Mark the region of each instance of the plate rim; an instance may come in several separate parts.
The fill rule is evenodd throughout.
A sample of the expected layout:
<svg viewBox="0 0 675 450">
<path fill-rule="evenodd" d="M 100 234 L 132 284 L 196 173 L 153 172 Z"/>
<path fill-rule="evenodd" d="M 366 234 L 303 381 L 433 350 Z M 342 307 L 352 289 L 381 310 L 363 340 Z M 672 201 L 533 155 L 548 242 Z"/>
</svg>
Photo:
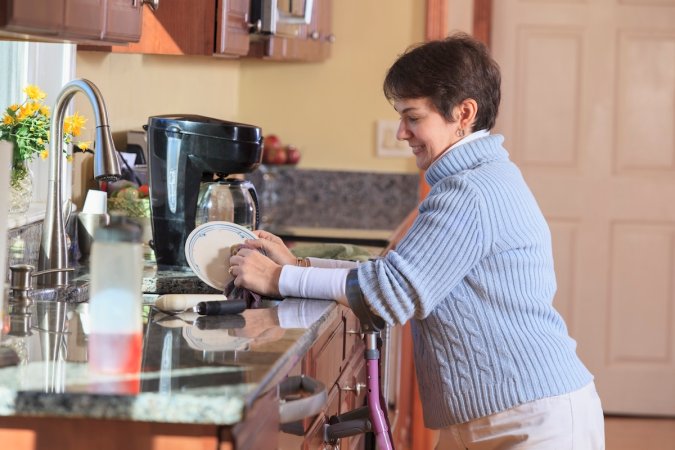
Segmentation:
<svg viewBox="0 0 675 450">
<path fill-rule="evenodd" d="M 219 287 L 199 269 L 199 265 L 193 258 L 192 253 L 192 249 L 198 240 L 199 235 L 203 234 L 205 236 L 211 227 L 216 230 L 221 230 L 225 228 L 234 229 L 245 235 L 251 239 L 259 239 L 252 232 L 252 231 L 236 223 L 225 221 L 208 221 L 194 228 L 190 233 L 186 239 L 184 250 L 186 259 L 193 272 L 202 281 L 213 288 L 222 291 L 226 286 Z"/>
</svg>

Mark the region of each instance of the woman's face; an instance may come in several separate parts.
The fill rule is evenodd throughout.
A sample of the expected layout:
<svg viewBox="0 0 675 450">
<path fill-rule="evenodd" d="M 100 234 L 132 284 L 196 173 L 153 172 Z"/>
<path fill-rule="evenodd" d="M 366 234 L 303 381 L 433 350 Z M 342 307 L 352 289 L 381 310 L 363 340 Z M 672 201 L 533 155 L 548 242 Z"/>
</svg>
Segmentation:
<svg viewBox="0 0 675 450">
<path fill-rule="evenodd" d="M 394 101 L 394 107 L 401 117 L 397 134 L 397 139 L 407 141 L 416 159 L 416 164 L 419 169 L 425 170 L 448 148 L 461 139 L 457 135 L 458 121 L 450 123 L 434 108 L 429 98 L 402 99 Z"/>
</svg>

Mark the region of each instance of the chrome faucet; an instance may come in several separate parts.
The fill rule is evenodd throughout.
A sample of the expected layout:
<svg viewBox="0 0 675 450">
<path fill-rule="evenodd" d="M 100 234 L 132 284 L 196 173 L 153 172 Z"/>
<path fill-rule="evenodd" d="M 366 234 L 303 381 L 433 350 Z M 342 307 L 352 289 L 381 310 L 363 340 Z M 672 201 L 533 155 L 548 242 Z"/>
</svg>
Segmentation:
<svg viewBox="0 0 675 450">
<path fill-rule="evenodd" d="M 45 218 L 43 225 L 38 264 L 38 271 L 51 270 L 38 278 L 38 286 L 62 286 L 68 284 L 68 268 L 67 246 L 62 198 L 63 192 L 63 132 L 66 109 L 73 96 L 78 92 L 85 94 L 92 106 L 96 124 L 94 163 L 94 176 L 97 181 L 113 181 L 119 179 L 121 173 L 118 158 L 110 131 L 105 103 L 99 90 L 93 83 L 85 79 L 76 79 L 66 84 L 58 95 L 53 110 L 49 147 L 50 171 L 48 183 L 48 194 Z"/>
</svg>

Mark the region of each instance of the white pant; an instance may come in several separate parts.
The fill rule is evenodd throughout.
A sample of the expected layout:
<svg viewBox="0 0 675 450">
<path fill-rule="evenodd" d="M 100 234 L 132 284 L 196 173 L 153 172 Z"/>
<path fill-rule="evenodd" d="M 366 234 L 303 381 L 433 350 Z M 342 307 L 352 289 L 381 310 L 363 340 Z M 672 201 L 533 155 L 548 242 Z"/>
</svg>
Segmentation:
<svg viewBox="0 0 675 450">
<path fill-rule="evenodd" d="M 441 429 L 438 434 L 436 450 L 523 450 L 527 449 L 548 450 L 601 450 L 605 448 L 604 439 L 604 419 L 601 404 L 593 382 L 588 385 L 571 393 L 530 402 L 499 413 Z"/>
</svg>

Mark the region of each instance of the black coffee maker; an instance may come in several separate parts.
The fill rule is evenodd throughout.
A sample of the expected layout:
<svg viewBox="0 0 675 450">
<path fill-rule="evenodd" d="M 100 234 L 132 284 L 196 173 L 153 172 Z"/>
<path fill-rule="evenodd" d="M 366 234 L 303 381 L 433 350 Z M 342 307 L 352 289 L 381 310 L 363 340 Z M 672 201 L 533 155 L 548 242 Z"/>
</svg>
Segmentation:
<svg viewBox="0 0 675 450">
<path fill-rule="evenodd" d="M 262 156 L 262 130 L 258 127 L 196 115 L 162 115 L 149 117 L 146 127 L 149 159 L 151 209 L 153 240 L 152 244 L 159 267 L 187 266 L 184 250 L 186 238 L 195 227 L 195 218 L 201 182 L 212 182 L 215 174 L 220 176 L 251 172 L 259 166 Z"/>
</svg>

